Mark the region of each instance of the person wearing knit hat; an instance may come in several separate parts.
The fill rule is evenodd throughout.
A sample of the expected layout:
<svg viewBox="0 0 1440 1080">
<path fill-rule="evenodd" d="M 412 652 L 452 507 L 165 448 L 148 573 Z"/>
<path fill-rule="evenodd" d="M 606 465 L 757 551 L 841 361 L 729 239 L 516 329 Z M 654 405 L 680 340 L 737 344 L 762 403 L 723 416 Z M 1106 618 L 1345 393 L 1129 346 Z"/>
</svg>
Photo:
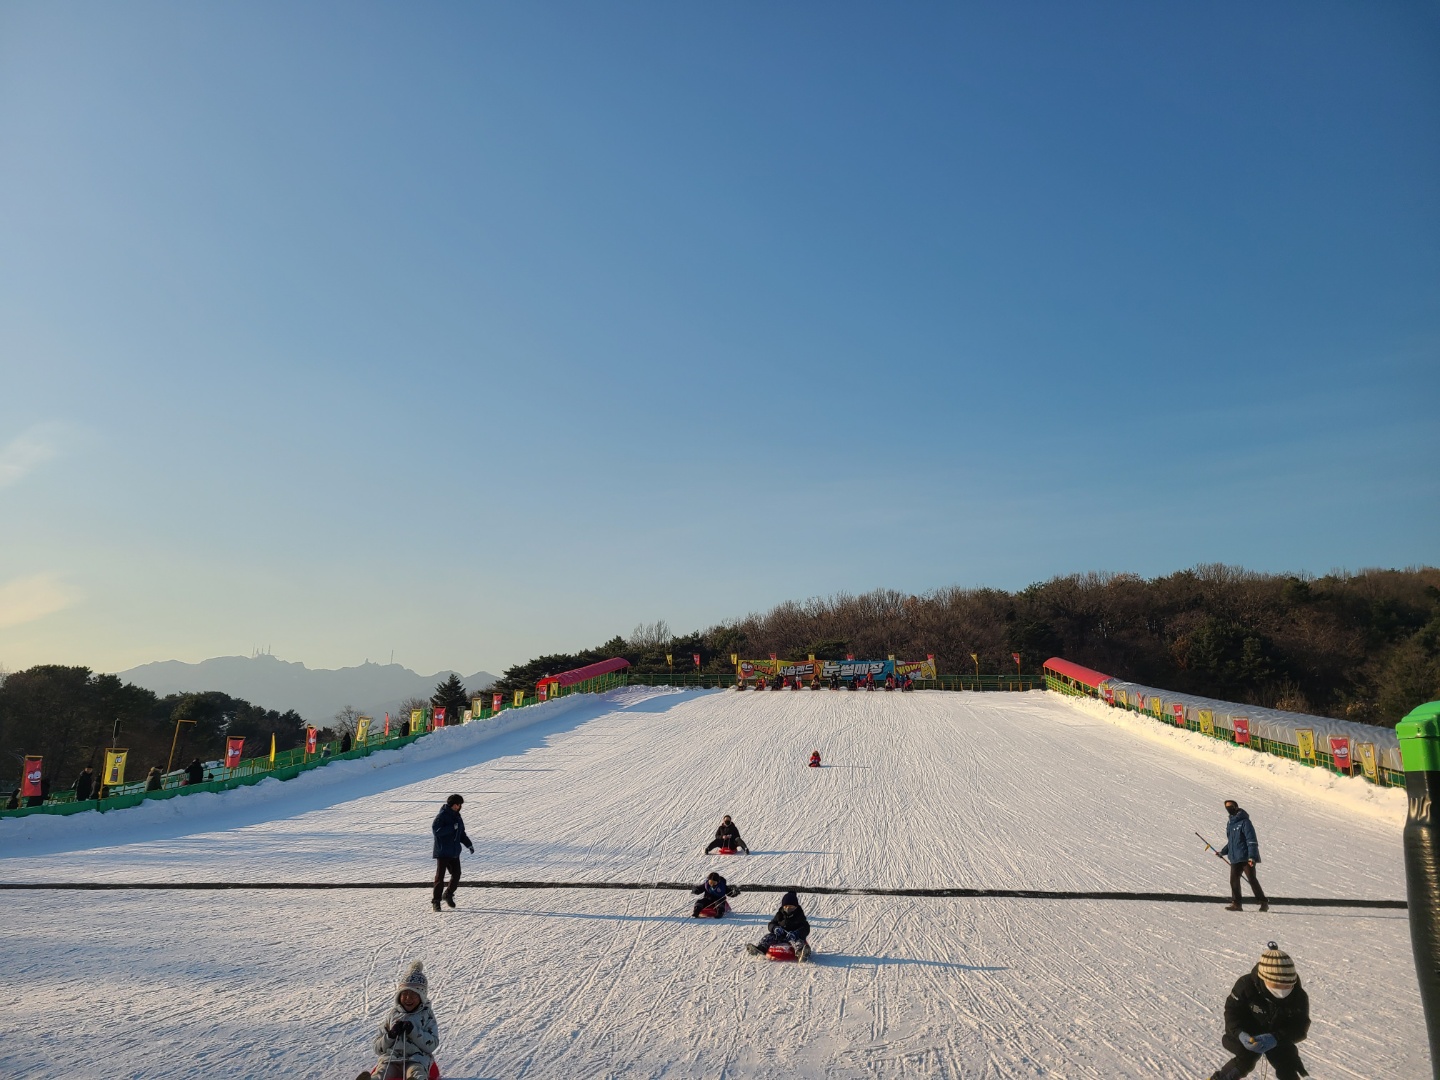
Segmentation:
<svg viewBox="0 0 1440 1080">
<path fill-rule="evenodd" d="M 810 925 L 799 903 L 797 894 L 792 890 L 782 896 L 780 908 L 770 922 L 765 936 L 757 944 L 746 944 L 746 950 L 752 955 L 766 955 L 771 945 L 789 944 L 794 947 L 797 959 L 801 961 L 807 960 L 811 952 L 807 939 L 810 931 Z"/>
<path fill-rule="evenodd" d="M 1308 1074 L 1298 1053 L 1297 1044 L 1306 1038 L 1310 1024 L 1308 996 L 1302 987 L 1291 957 L 1272 940 L 1253 969 L 1236 982 L 1225 1004 L 1225 1033 L 1220 1042 L 1235 1056 L 1211 1076 L 1211 1080 L 1239 1080 L 1249 1074 L 1263 1054 L 1274 1068 L 1276 1080 L 1295 1080 Z"/>
<path fill-rule="evenodd" d="M 429 1002 L 427 977 L 423 969 L 423 961 L 412 962 L 398 983 L 393 1004 L 375 1039 L 373 1049 L 380 1059 L 374 1070 L 361 1073 L 357 1080 L 427 1080 L 439 1042 L 438 1024 Z"/>
<path fill-rule="evenodd" d="M 454 898 L 461 876 L 460 852 L 463 844 L 473 855 L 475 847 L 466 833 L 462 817 L 463 797 L 458 793 L 450 795 L 432 823 L 432 833 L 434 837 L 433 852 L 437 865 L 433 881 L 432 910 L 440 912 L 442 899 L 451 908 L 456 907 Z M 449 875 L 448 889 L 444 887 L 447 871 Z"/>
</svg>

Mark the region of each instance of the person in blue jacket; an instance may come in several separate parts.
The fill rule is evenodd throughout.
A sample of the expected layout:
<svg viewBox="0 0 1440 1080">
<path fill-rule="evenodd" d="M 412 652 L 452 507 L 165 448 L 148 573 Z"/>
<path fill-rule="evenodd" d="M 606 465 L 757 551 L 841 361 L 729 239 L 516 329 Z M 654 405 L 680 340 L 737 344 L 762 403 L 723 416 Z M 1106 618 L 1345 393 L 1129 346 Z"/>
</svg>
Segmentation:
<svg viewBox="0 0 1440 1080">
<path fill-rule="evenodd" d="M 461 814 L 464 799 L 460 794 L 452 794 L 432 823 L 432 832 L 434 837 L 433 854 L 437 864 L 433 885 L 432 910 L 439 912 L 442 898 L 449 907 L 455 908 L 454 895 L 459 883 L 461 873 L 460 852 L 462 844 L 473 854 L 475 849 L 465 830 Z M 443 888 L 447 870 L 450 876 L 448 889 Z"/>
<path fill-rule="evenodd" d="M 704 910 L 709 909 L 713 912 L 715 917 L 723 917 L 727 907 L 726 902 L 728 896 L 736 895 L 738 890 L 728 886 L 725 878 L 717 872 L 711 872 L 702 884 L 693 888 L 692 893 L 698 896 L 692 911 L 692 916 L 698 918 Z"/>
<path fill-rule="evenodd" d="M 1257 878 L 1255 868 L 1260 859 L 1258 840 L 1248 813 L 1233 800 L 1226 800 L 1224 804 L 1229 816 L 1226 828 L 1227 834 L 1227 844 L 1216 854 L 1229 860 L 1232 901 L 1225 910 L 1243 911 L 1240 882 L 1242 873 L 1249 882 L 1261 912 L 1268 911 L 1268 902 Z"/>
</svg>

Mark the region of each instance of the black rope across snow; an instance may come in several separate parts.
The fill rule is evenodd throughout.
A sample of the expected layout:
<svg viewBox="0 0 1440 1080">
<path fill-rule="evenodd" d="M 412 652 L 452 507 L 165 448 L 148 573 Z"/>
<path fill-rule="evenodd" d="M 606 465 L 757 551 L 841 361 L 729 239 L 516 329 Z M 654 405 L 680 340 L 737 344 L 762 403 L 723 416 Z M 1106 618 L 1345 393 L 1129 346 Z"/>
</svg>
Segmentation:
<svg viewBox="0 0 1440 1080">
<path fill-rule="evenodd" d="M 781 893 L 789 891 L 814 895 L 862 895 L 934 898 L 1131 901 L 1198 904 L 1216 904 L 1226 899 L 1212 894 L 1124 891 L 1084 891 L 988 888 L 889 888 L 745 884 L 735 886 L 740 893 Z M 433 882 L 174 882 L 170 883 L 64 882 L 0 883 L 0 891 L 267 891 L 433 889 Z M 690 891 L 692 882 L 572 882 L 500 880 L 467 880 L 460 883 L 460 888 L 559 890 L 563 889 L 656 890 Z M 1310 897 L 1293 898 L 1269 897 L 1270 904 L 1292 907 L 1330 908 L 1407 909 L 1406 900 Z"/>
</svg>

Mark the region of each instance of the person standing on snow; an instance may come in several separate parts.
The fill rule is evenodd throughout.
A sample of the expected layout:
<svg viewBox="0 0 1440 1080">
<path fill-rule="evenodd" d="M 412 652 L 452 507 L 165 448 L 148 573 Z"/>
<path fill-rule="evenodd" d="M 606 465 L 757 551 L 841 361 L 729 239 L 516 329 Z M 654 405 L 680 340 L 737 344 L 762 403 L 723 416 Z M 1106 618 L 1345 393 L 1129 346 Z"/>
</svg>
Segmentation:
<svg viewBox="0 0 1440 1080">
<path fill-rule="evenodd" d="M 95 779 L 92 766 L 86 765 L 73 786 L 75 793 L 75 802 L 89 801 L 95 789 Z"/>
<path fill-rule="evenodd" d="M 1256 967 L 1236 982 L 1225 1004 L 1225 1033 L 1221 1041 L 1235 1056 L 1211 1076 L 1210 1080 L 1239 1080 L 1252 1072 L 1261 1055 L 1265 1056 L 1274 1068 L 1276 1080 L 1295 1080 L 1308 1074 L 1298 1053 L 1297 1044 L 1306 1038 L 1310 1024 L 1308 996 L 1300 984 L 1292 959 L 1271 940 Z"/>
<path fill-rule="evenodd" d="M 460 852 L 462 844 L 473 854 L 475 849 L 464 828 L 461 812 L 464 800 L 460 794 L 452 794 L 432 823 L 432 832 L 434 837 L 433 854 L 437 864 L 433 885 L 432 910 L 439 912 L 442 898 L 449 907 L 455 908 L 454 895 L 459 883 L 461 871 Z M 447 871 L 450 876 L 448 889 L 443 888 Z"/>
<path fill-rule="evenodd" d="M 1217 854 L 1222 858 L 1228 858 L 1230 865 L 1230 880 L 1232 900 L 1225 910 L 1243 911 L 1240 882 L 1242 874 L 1248 879 L 1261 912 L 1268 911 L 1268 902 L 1256 876 L 1255 866 L 1260 860 L 1258 840 L 1248 814 L 1233 800 L 1227 800 L 1224 804 L 1229 816 L 1226 827 L 1227 843 Z"/>
</svg>

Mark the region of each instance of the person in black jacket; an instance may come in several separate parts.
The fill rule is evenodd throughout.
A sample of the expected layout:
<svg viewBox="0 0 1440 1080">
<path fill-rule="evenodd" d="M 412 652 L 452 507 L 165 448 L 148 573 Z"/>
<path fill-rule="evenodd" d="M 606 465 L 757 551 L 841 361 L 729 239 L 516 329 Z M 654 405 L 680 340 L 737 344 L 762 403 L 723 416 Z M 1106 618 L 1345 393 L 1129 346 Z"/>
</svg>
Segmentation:
<svg viewBox="0 0 1440 1080">
<path fill-rule="evenodd" d="M 186 768 L 187 785 L 197 785 L 205 781 L 205 774 L 204 767 L 199 758 L 195 758 Z"/>
<path fill-rule="evenodd" d="M 442 898 L 449 907 L 455 908 L 454 895 L 459 883 L 461 874 L 460 851 L 462 844 L 474 854 L 474 846 L 466 833 L 461 815 L 464 800 L 460 794 L 452 794 L 432 823 L 432 831 L 434 838 L 433 855 L 438 863 L 433 883 L 432 910 L 439 912 Z M 443 888 L 447 870 L 450 876 L 448 889 Z"/>
<path fill-rule="evenodd" d="M 1295 1080 L 1308 1074 L 1298 1053 L 1297 1044 L 1306 1038 L 1310 1024 L 1308 996 L 1301 986 L 1292 959 L 1272 941 L 1256 966 L 1236 982 L 1225 1004 L 1225 1032 L 1221 1044 L 1235 1056 L 1212 1076 L 1210 1080 L 1240 1080 L 1253 1070 L 1262 1054 L 1274 1068 L 1276 1080 Z"/>
<path fill-rule="evenodd" d="M 733 823 L 729 815 L 724 815 L 712 841 L 703 851 L 707 854 L 716 847 L 743 850 L 748 855 L 750 851 L 740 835 L 738 829 Z"/>
<path fill-rule="evenodd" d="M 737 890 L 728 886 L 724 877 L 717 872 L 711 872 L 700 886 L 693 887 L 691 891 L 698 896 L 692 911 L 692 917 L 699 917 L 706 908 L 711 909 L 715 917 L 721 917 L 725 914 L 727 897 L 739 894 Z"/>
<path fill-rule="evenodd" d="M 768 925 L 768 931 L 757 944 L 747 944 L 746 949 L 751 955 L 765 955 L 771 945 L 790 944 L 795 948 L 797 959 L 804 961 L 809 957 L 811 951 L 807 941 L 810 928 L 808 921 L 799 904 L 797 893 L 789 891 L 782 896 L 780 908 Z"/>
<path fill-rule="evenodd" d="M 90 800 L 94 791 L 94 783 L 95 779 L 92 766 L 86 765 L 74 784 L 75 800 L 81 802 Z"/>
</svg>

